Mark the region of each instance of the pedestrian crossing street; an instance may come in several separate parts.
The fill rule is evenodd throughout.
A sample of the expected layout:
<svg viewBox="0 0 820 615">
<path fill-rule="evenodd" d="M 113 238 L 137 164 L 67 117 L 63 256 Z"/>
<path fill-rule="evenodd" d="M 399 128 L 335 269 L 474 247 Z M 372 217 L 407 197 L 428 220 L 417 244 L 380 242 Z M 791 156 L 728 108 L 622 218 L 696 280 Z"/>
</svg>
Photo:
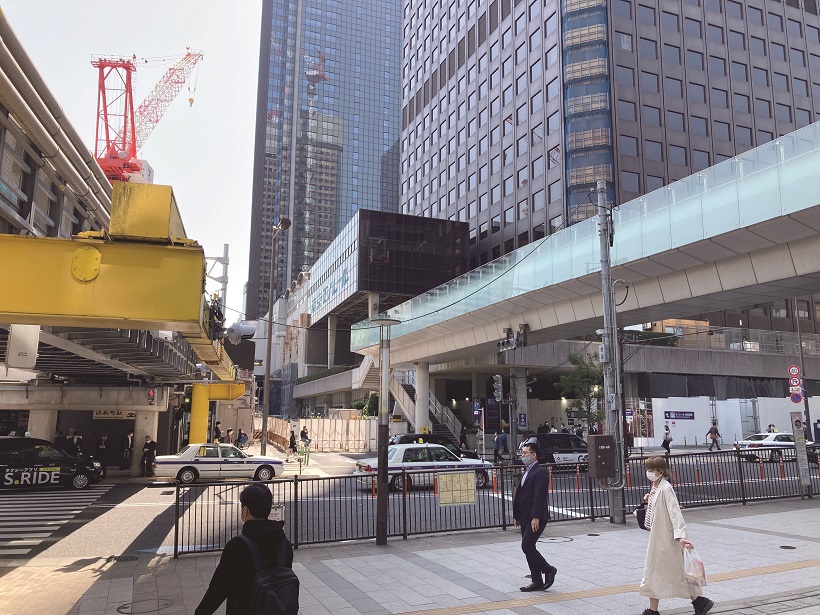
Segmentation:
<svg viewBox="0 0 820 615">
<path fill-rule="evenodd" d="M 53 489 L 38 491 L 23 491 L 17 492 L 3 491 L 0 495 L 0 557 L 19 557 L 27 555 L 108 491 L 114 485 L 93 485 L 84 490 L 75 490 Z"/>
</svg>

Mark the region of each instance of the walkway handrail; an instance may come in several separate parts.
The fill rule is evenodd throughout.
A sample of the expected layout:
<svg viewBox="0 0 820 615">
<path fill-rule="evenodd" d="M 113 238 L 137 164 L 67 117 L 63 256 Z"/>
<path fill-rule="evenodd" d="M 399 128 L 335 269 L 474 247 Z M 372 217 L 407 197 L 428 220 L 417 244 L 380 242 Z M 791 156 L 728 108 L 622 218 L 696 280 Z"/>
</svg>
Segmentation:
<svg viewBox="0 0 820 615">
<path fill-rule="evenodd" d="M 415 424 L 415 404 L 401 384 L 395 375 L 391 375 L 389 389 L 406 420 L 411 424 Z"/>
<path fill-rule="evenodd" d="M 438 422 L 447 427 L 455 439 L 460 438 L 461 422 L 450 409 L 439 402 L 432 390 L 429 390 L 429 409 L 433 414 Z M 409 370 L 405 372 L 406 382 L 417 390 L 415 370 Z"/>
<path fill-rule="evenodd" d="M 352 375 L 352 389 L 355 390 L 363 388 L 363 384 L 374 364 L 374 359 L 371 355 L 366 355 L 359 366 L 354 369 Z"/>
</svg>

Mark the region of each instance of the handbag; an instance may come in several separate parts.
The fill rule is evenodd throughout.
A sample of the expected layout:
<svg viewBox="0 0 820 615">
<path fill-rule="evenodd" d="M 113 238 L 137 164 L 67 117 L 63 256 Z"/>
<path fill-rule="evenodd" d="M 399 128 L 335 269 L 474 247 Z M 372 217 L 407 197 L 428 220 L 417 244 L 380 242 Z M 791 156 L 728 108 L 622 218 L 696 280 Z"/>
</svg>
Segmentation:
<svg viewBox="0 0 820 615">
<path fill-rule="evenodd" d="M 642 530 L 650 531 L 650 529 L 646 527 L 645 523 L 646 513 L 646 509 L 644 504 L 641 504 L 635 509 L 634 514 L 638 523 L 638 525 Z"/>
</svg>

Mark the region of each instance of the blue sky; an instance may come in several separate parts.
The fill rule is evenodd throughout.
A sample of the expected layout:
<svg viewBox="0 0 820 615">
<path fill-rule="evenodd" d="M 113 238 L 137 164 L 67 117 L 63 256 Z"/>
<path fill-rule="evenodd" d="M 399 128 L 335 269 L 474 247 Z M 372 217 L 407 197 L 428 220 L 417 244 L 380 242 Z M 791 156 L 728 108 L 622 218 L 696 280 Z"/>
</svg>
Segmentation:
<svg viewBox="0 0 820 615">
<path fill-rule="evenodd" d="M 155 183 L 173 185 L 188 235 L 203 244 L 206 256 L 222 256 L 224 243 L 230 244 L 228 307 L 242 310 L 242 289 L 247 277 L 253 158 L 261 5 L 261 0 L 224 1 L 208 0 L 144 0 L 139 3 L 119 3 L 84 0 L 5 0 L 2 9 L 20 41 L 87 146 L 92 152 L 96 121 L 97 73 L 89 62 L 93 54 L 147 57 L 181 57 L 187 47 L 203 50 L 205 59 L 200 63 L 193 107 L 188 104 L 189 91 L 183 89 L 140 153 L 155 169 Z M 134 98 L 138 106 L 168 67 L 138 68 Z M 238 319 L 239 313 L 228 310 L 226 320 L 230 323 Z"/>
</svg>

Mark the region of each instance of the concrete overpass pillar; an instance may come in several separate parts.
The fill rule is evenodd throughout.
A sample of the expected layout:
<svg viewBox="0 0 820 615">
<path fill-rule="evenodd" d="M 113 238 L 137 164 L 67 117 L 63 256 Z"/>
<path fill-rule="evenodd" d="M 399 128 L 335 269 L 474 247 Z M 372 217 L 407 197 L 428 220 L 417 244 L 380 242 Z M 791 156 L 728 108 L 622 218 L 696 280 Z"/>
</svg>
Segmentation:
<svg viewBox="0 0 820 615">
<path fill-rule="evenodd" d="M 327 365 L 329 369 L 335 366 L 335 353 L 336 339 L 337 315 L 333 314 L 329 314 L 327 321 L 328 330 L 327 339 Z"/>
<path fill-rule="evenodd" d="M 379 314 L 380 297 L 378 293 L 372 292 L 368 292 L 368 318 L 373 318 Z"/>
<path fill-rule="evenodd" d="M 29 410 L 28 430 L 30 433 L 31 437 L 44 439 L 49 441 L 53 441 L 57 429 L 58 408 L 52 409 L 43 409 Z"/>
<path fill-rule="evenodd" d="M 421 432 L 424 427 L 429 429 L 431 425 L 429 414 L 429 398 L 430 386 L 429 363 L 425 362 L 415 363 L 416 377 L 415 421 L 415 428 L 417 433 Z"/>
<path fill-rule="evenodd" d="M 131 477 L 140 477 L 140 464 L 142 456 L 142 449 L 144 445 L 146 436 L 150 435 L 152 439 L 156 442 L 158 426 L 158 412 L 155 410 L 138 410 L 136 414 L 134 427 L 133 450 L 131 468 Z M 156 454 L 160 454 L 159 450 Z"/>
<path fill-rule="evenodd" d="M 483 373 L 477 373 L 473 372 L 471 375 L 472 389 L 472 397 L 474 401 L 477 397 L 483 399 L 487 397 L 487 375 Z"/>
</svg>

